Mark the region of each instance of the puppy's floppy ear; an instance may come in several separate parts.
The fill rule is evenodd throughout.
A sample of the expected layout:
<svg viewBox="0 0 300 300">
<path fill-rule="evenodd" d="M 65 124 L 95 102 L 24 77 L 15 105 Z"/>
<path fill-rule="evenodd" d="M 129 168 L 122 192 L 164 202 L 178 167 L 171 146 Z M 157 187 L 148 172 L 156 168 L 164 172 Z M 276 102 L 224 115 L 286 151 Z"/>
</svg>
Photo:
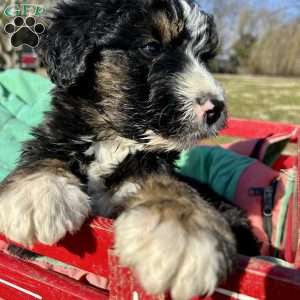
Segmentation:
<svg viewBox="0 0 300 300">
<path fill-rule="evenodd" d="M 53 15 L 49 18 L 50 24 L 46 32 L 43 34 L 40 42 L 39 51 L 41 53 L 42 59 L 48 69 L 48 73 L 52 81 L 58 86 L 63 88 L 67 88 L 75 84 L 85 73 L 87 66 L 87 58 L 92 52 L 94 47 L 91 42 L 92 20 L 95 16 L 91 16 L 91 11 L 89 11 L 84 7 L 75 6 L 71 3 L 69 4 L 61 2 L 52 13 Z"/>
<path fill-rule="evenodd" d="M 208 25 L 205 32 L 207 42 L 203 49 L 202 50 L 202 55 L 201 55 L 204 60 L 208 60 L 215 57 L 220 49 L 220 41 L 215 21 L 213 16 L 202 11 L 202 13 L 206 16 Z"/>
<path fill-rule="evenodd" d="M 215 23 L 213 15 L 207 14 L 208 17 L 209 29 L 208 31 L 210 48 L 214 55 L 216 54 L 219 49 L 220 45 L 220 41 L 217 29 L 216 23 Z"/>
</svg>

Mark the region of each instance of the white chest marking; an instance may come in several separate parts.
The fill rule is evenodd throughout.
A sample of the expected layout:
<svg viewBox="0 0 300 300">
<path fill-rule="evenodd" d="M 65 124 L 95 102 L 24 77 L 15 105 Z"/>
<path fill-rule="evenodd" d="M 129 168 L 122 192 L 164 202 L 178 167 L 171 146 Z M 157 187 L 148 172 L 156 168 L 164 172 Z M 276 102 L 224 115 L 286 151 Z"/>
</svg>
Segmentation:
<svg viewBox="0 0 300 300">
<path fill-rule="evenodd" d="M 108 216 L 111 212 L 114 206 L 120 203 L 124 198 L 137 191 L 139 187 L 136 183 L 126 182 L 116 191 L 111 191 L 106 188 L 103 180 L 103 176 L 111 174 L 114 170 L 129 154 L 133 154 L 139 150 L 143 149 L 142 145 L 130 140 L 122 138 L 117 138 L 115 139 L 96 143 L 87 150 L 86 155 L 95 155 L 95 161 L 90 164 L 88 171 L 88 193 L 92 200 L 94 213 L 104 216 Z"/>
</svg>

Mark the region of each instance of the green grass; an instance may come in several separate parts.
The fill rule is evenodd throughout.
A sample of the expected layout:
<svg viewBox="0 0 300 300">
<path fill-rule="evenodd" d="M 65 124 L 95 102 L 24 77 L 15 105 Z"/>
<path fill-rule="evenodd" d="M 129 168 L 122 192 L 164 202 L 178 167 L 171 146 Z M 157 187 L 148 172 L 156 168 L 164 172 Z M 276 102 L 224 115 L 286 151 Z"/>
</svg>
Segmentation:
<svg viewBox="0 0 300 300">
<path fill-rule="evenodd" d="M 227 96 L 230 115 L 232 117 L 267 120 L 300 124 L 300 78 L 286 78 L 259 76 L 238 75 L 216 75 L 217 79 L 223 83 Z"/>
</svg>

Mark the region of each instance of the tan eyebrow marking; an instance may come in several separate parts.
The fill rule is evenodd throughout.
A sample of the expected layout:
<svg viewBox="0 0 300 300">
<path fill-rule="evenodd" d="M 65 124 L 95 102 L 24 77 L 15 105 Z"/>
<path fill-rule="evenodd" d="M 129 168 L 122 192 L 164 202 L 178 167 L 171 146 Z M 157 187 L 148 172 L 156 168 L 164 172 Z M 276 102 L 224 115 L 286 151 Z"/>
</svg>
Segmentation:
<svg viewBox="0 0 300 300">
<path fill-rule="evenodd" d="M 165 13 L 161 12 L 156 12 L 152 18 L 153 25 L 155 29 L 156 30 L 157 30 L 163 43 L 168 43 L 177 38 L 183 29 L 184 27 L 184 22 L 179 20 L 170 20 Z"/>
</svg>

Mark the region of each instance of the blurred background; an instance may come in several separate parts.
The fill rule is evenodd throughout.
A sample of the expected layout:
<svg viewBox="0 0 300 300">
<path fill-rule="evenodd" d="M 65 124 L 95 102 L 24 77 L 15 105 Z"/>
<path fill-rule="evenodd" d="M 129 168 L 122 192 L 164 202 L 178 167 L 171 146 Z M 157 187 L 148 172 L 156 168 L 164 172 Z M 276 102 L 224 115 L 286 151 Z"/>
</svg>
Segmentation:
<svg viewBox="0 0 300 300">
<path fill-rule="evenodd" d="M 217 59 L 211 63 L 211 69 L 218 74 L 217 77 L 224 83 L 230 103 L 229 107 L 231 114 L 236 117 L 261 119 L 296 123 L 300 125 L 300 0 L 198 0 L 199 4 L 206 10 L 213 14 L 219 30 L 221 39 L 221 49 Z"/>
<path fill-rule="evenodd" d="M 249 118 L 289 122 L 300 124 L 300 0 L 197 0 L 202 9 L 214 15 L 220 34 L 221 41 L 219 54 L 215 60 L 211 62 L 210 67 L 217 77 L 224 85 L 229 99 L 231 116 L 243 118 Z M 0 72 L 12 68 L 21 68 L 46 76 L 46 73 L 37 56 L 34 48 L 25 45 L 17 48 L 12 47 L 9 36 L 4 30 L 4 26 L 14 18 L 3 13 L 9 5 L 20 4 L 37 4 L 47 9 L 55 4 L 56 0 L 30 0 L 26 1 L 0 0 Z M 43 15 L 35 17 L 39 21 L 43 22 Z"/>
</svg>

